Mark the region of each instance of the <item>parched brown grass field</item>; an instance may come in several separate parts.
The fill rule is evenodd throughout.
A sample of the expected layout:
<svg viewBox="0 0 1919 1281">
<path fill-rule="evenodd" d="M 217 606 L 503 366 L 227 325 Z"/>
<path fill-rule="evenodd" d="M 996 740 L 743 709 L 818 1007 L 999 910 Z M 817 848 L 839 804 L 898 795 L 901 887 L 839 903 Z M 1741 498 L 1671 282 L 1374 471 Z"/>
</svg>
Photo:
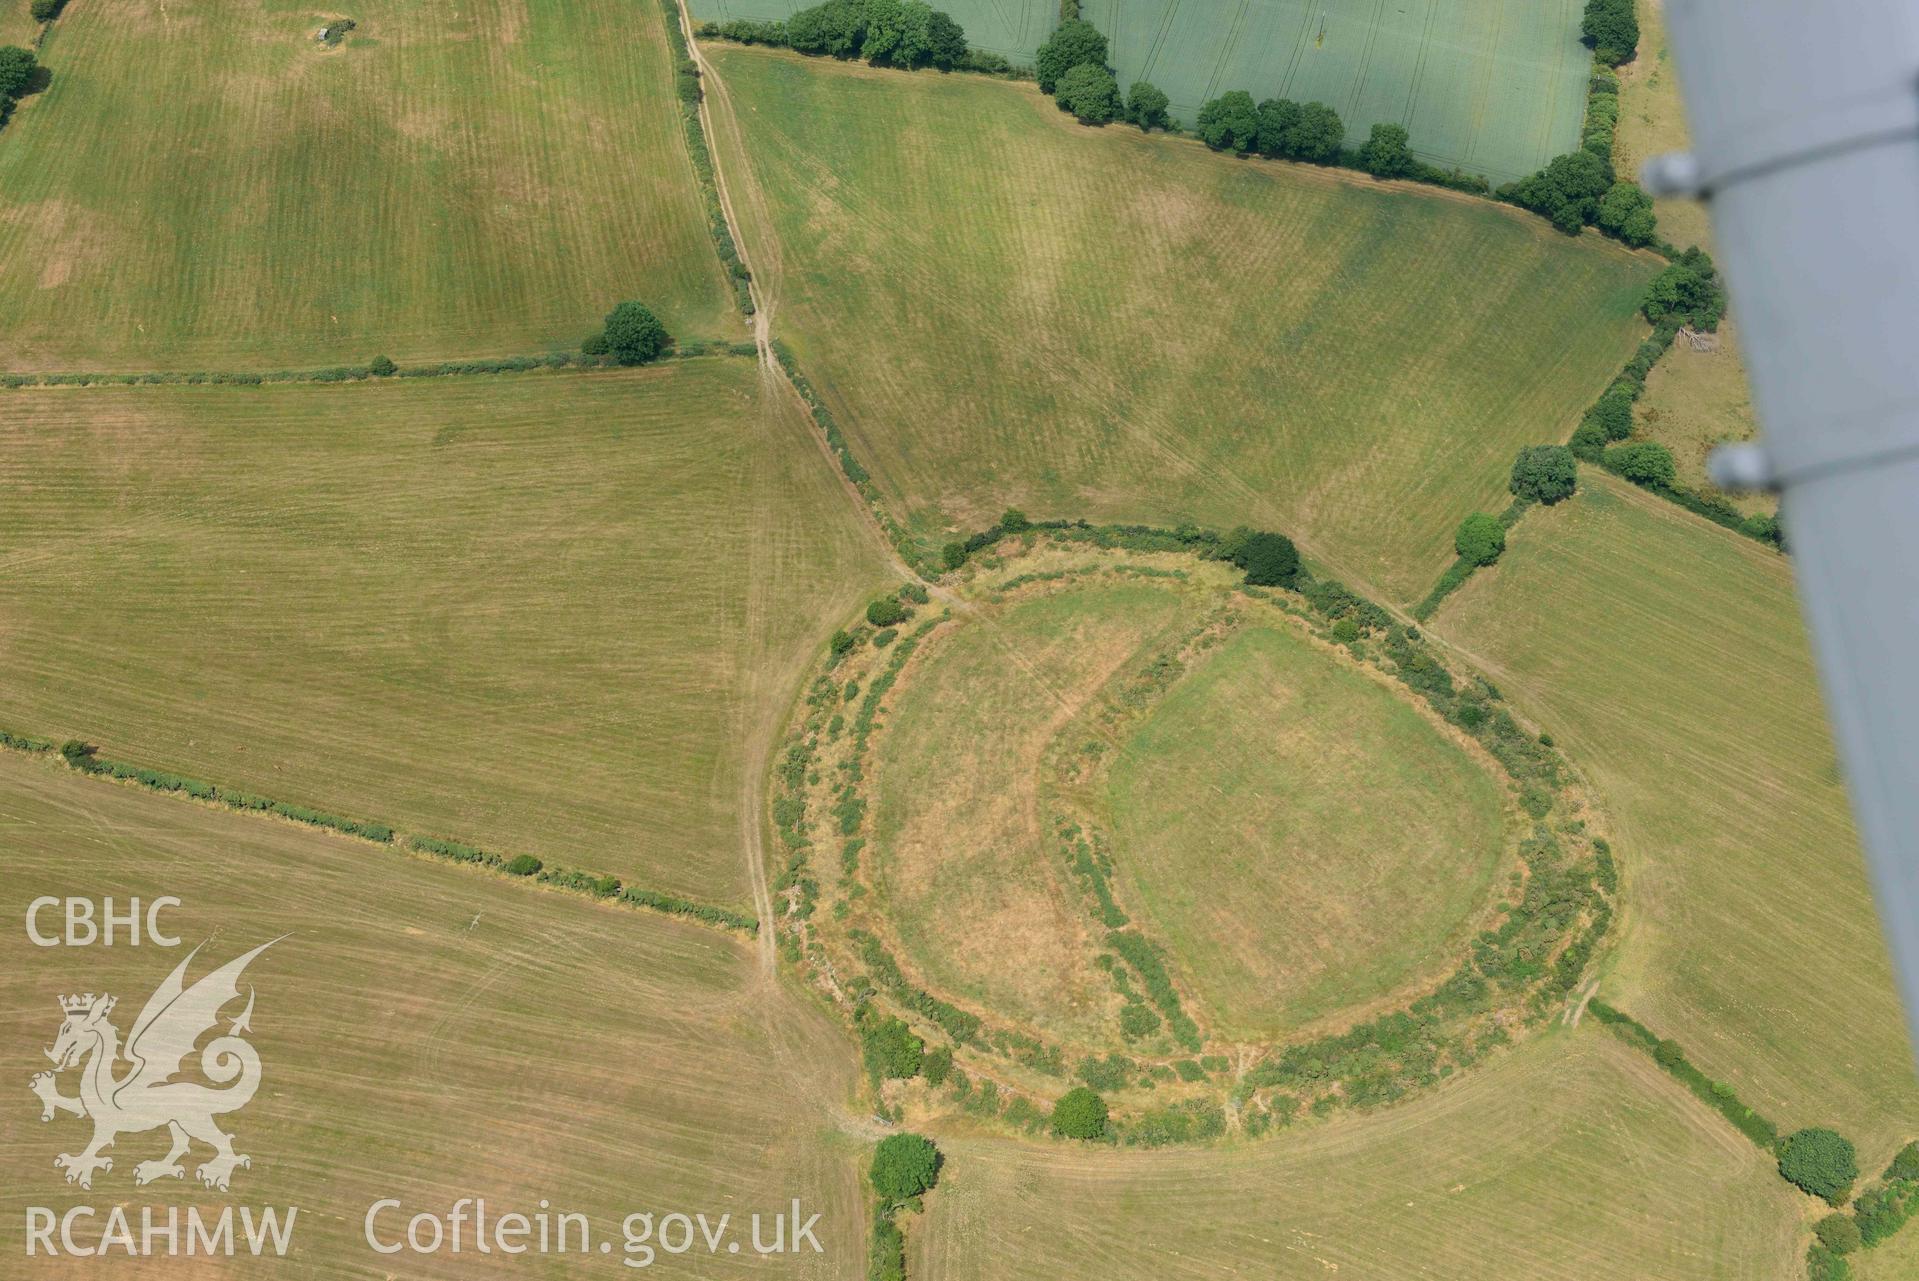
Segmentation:
<svg viewBox="0 0 1919 1281">
<path fill-rule="evenodd" d="M 884 576 L 852 502 L 791 401 L 767 393 L 753 361 L 715 356 L 640 370 L 261 387 L 160 387 L 8 392 L 0 449 L 0 728 L 97 742 L 103 754 L 305 804 L 739 907 L 750 898 L 741 828 L 793 680 L 840 617 Z"/>
<path fill-rule="evenodd" d="M 1919 1130 L 1919 1084 L 1815 680 L 1786 558 L 1588 467 L 1574 500 L 1528 513 L 1497 568 L 1474 577 L 1431 621 L 1430 631 L 1466 651 L 1588 771 L 1616 829 L 1627 909 L 1618 962 L 1601 993 L 1663 1034 L 1680 1039 L 1698 1066 L 1787 1129 L 1833 1124 L 1859 1143 L 1862 1168 L 1877 1170 Z"/>
<path fill-rule="evenodd" d="M 856 1077 L 851 1049 L 832 1022 L 758 970 L 752 944 L 719 932 L 480 875 L 310 829 L 82 777 L 53 760 L 0 752 L 0 840 L 8 859 L 0 905 L 11 925 L 0 938 L 0 1053 L 11 1093 L 0 1151 L 0 1212 L 16 1227 L 29 1206 L 179 1206 L 298 1206 L 289 1259 L 25 1260 L 10 1228 L 11 1269 L 71 1277 L 117 1267 L 142 1276 L 457 1277 L 620 1273 L 621 1220 L 631 1212 L 733 1214 L 736 1231 L 801 1197 L 827 1250 L 754 1266 L 752 1254 L 661 1258 L 649 1275 L 843 1277 L 864 1246 L 863 1145 L 838 1128 Z M 262 1086 L 250 1105 L 222 1120 L 252 1164 L 220 1195 L 187 1178 L 134 1188 L 133 1165 L 165 1153 L 165 1132 L 122 1135 L 90 1191 L 65 1185 L 52 1157 L 84 1147 L 87 1123 L 64 1114 L 43 1125 L 26 1083 L 61 1024 L 57 997 L 89 991 L 115 994 L 121 1033 L 187 950 L 206 940 L 188 981 L 263 942 L 286 934 L 245 972 L 256 998 L 250 1039 L 262 1061 Z M 407 1207 L 378 1221 L 388 1240 L 419 1210 L 444 1215 L 458 1197 L 486 1197 L 492 1215 L 552 1208 L 585 1213 L 614 1256 L 482 1257 L 472 1252 L 376 1256 L 360 1236 L 368 1206 L 390 1196 Z M 182 899 L 161 918 L 183 947 L 37 948 L 21 927 L 29 901 L 42 894 Z"/>
<path fill-rule="evenodd" d="M 681 336 L 713 337 L 739 330 L 683 142 L 660 6 L 653 0 L 369 0 L 351 10 L 359 28 L 330 52 L 315 41 L 321 10 L 200 0 L 79 1 L 58 19 L 40 56 L 53 73 L 51 88 L 26 100 L 0 144 L 0 369 L 247 369 L 362 363 L 381 353 L 408 362 L 576 347 L 616 301 L 644 297 Z"/>
<path fill-rule="evenodd" d="M 736 46 L 712 46 L 705 55 L 717 71 L 721 147 L 776 328 L 795 350 L 913 533 L 930 547 L 988 524 L 1009 504 L 1034 515 L 1283 527 L 1326 567 L 1392 601 L 1416 601 L 1452 558 L 1452 530 L 1469 511 L 1504 507 L 1506 475 L 1520 446 L 1563 439 L 1646 329 L 1635 308 L 1657 262 L 1590 235 L 1572 241 L 1514 209 L 1305 167 L 1235 159 L 1126 127 L 1085 130 L 1030 87 L 967 76 L 906 75 Z"/>
</svg>

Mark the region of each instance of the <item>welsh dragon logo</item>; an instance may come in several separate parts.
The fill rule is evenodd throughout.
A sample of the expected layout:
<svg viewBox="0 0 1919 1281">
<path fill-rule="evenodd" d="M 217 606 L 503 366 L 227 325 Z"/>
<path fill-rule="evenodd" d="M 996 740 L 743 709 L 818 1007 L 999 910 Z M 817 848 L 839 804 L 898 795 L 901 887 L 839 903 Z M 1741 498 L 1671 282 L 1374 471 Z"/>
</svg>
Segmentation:
<svg viewBox="0 0 1919 1281">
<path fill-rule="evenodd" d="M 117 1001 L 113 996 L 88 994 L 60 998 L 63 1019 L 54 1045 L 46 1053 L 55 1069 L 33 1075 L 29 1086 L 43 1103 L 42 1122 L 61 1112 L 92 1119 L 95 1133 L 83 1152 L 55 1157 L 68 1182 L 90 1189 L 95 1170 L 112 1170 L 113 1159 L 100 1154 L 121 1136 L 166 1127 L 172 1146 L 163 1158 L 137 1163 L 133 1181 L 141 1186 L 163 1177 L 184 1178 L 182 1160 L 195 1140 L 211 1147 L 215 1154 L 195 1171 L 205 1186 L 226 1191 L 235 1168 L 250 1166 L 250 1158 L 233 1150 L 233 1136 L 221 1131 L 214 1118 L 241 1109 L 253 1098 L 262 1076 L 258 1053 L 240 1034 L 248 1032 L 255 999 L 249 987 L 245 1009 L 200 1051 L 200 1071 L 219 1088 L 176 1078 L 201 1036 L 218 1025 L 222 1008 L 240 997 L 239 980 L 244 968 L 278 939 L 255 948 L 187 987 L 183 978 L 199 947 L 187 956 L 147 1000 L 122 1046 L 119 1031 L 109 1019 Z M 78 1097 L 59 1094 L 56 1075 L 80 1068 Z"/>
</svg>

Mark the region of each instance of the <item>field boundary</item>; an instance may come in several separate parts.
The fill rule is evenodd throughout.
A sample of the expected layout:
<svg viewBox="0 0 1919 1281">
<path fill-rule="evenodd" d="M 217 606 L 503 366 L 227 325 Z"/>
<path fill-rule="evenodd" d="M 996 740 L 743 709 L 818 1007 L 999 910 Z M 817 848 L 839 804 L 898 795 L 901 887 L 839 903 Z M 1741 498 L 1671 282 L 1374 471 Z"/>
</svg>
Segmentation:
<svg viewBox="0 0 1919 1281">
<path fill-rule="evenodd" d="M 544 354 L 443 361 L 420 365 L 382 367 L 377 360 L 361 365 L 250 371 L 61 371 L 0 373 L 0 388 L 13 389 L 154 386 L 248 386 L 294 384 L 363 382 L 570 370 L 576 372 L 637 368 L 610 357 L 558 350 Z M 672 345 L 654 362 L 720 356 L 753 357 L 758 351 L 754 344 L 713 340 L 690 340 Z"/>
<path fill-rule="evenodd" d="M 98 756 L 96 746 L 76 738 L 60 745 L 56 754 L 53 741 L 0 729 L 0 749 L 46 759 L 55 756 L 74 771 L 104 781 L 116 781 L 238 812 L 284 819 L 385 848 L 402 850 L 497 873 L 503 878 L 529 880 L 561 890 L 684 919 L 731 932 L 758 935 L 759 919 L 737 911 L 621 883 L 616 877 L 550 866 L 528 854 L 509 857 L 486 852 L 461 842 L 402 831 L 381 821 L 346 817 L 287 802 L 277 801 L 241 789 Z"/>
</svg>

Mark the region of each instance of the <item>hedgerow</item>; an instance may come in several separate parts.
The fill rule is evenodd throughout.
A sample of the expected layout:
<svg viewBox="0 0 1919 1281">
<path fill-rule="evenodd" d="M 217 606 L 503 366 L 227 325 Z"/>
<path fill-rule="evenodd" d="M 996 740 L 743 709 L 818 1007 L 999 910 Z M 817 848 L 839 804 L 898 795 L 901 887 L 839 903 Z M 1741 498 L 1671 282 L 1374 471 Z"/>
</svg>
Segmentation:
<svg viewBox="0 0 1919 1281">
<path fill-rule="evenodd" d="M 756 311 L 751 292 L 751 276 L 737 249 L 719 193 L 716 172 L 699 110 L 703 93 L 697 64 L 692 59 L 683 28 L 677 0 L 660 0 L 669 43 L 675 62 L 682 131 L 697 178 L 707 215 L 709 232 L 716 251 L 729 276 L 741 314 L 750 318 Z"/>
<path fill-rule="evenodd" d="M 235 789 L 225 788 L 177 774 L 99 758 L 95 747 L 80 740 L 68 740 L 59 751 L 69 766 L 84 773 L 134 782 L 155 791 L 166 793 L 180 792 L 201 800 L 217 801 L 236 809 L 273 813 L 294 821 L 381 843 L 391 843 L 394 829 L 383 823 L 350 818 L 286 802 L 276 801 Z"/>
<path fill-rule="evenodd" d="M 1693 1065 L 1677 1042 L 1661 1039 L 1641 1022 L 1595 997 L 1586 1007 L 1591 1014 L 1652 1055 L 1659 1065 L 1686 1085 L 1696 1096 L 1719 1112 L 1756 1145 L 1768 1151 L 1775 1151 L 1779 1143 L 1778 1128 L 1772 1121 L 1743 1103 L 1728 1084 L 1712 1080 Z"/>
</svg>

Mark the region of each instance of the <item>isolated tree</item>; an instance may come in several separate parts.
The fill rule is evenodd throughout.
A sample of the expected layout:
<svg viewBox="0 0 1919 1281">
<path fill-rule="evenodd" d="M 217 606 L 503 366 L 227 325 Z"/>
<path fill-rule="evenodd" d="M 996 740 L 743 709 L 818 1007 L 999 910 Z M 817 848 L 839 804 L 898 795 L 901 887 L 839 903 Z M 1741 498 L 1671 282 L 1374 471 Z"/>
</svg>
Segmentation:
<svg viewBox="0 0 1919 1281">
<path fill-rule="evenodd" d="M 1143 130 L 1168 127 L 1170 100 L 1164 92 L 1151 83 L 1141 79 L 1132 85 L 1127 97 L 1126 118 Z"/>
<path fill-rule="evenodd" d="M 870 1182 L 879 1195 L 890 1202 L 899 1202 L 921 1195 L 935 1186 L 941 1163 L 941 1157 L 935 1145 L 925 1137 L 910 1133 L 896 1133 L 883 1138 L 876 1148 L 869 1171 Z"/>
<path fill-rule="evenodd" d="M 1101 1096 L 1084 1086 L 1071 1089 L 1057 1101 L 1051 1113 L 1050 1123 L 1053 1133 L 1064 1137 L 1090 1139 L 1099 1137 L 1104 1133 L 1108 1117 L 1108 1108 Z"/>
<path fill-rule="evenodd" d="M 1259 128 L 1258 113 L 1250 94 L 1244 91 L 1231 91 L 1202 105 L 1197 117 L 1197 129 L 1203 141 L 1214 150 L 1229 150 L 1242 154 L 1252 149 L 1257 141 Z"/>
<path fill-rule="evenodd" d="M 1091 24 L 1079 19 L 1071 19 L 1060 24 L 1049 39 L 1037 51 L 1035 57 L 1036 80 L 1041 91 L 1052 94 L 1065 73 L 1083 64 L 1105 65 L 1108 51 L 1107 39 Z"/>
<path fill-rule="evenodd" d="M 659 356 L 667 343 L 667 332 L 656 316 L 645 305 L 632 301 L 619 303 L 607 316 L 604 333 L 607 351 L 623 365 L 646 364 Z"/>
<path fill-rule="evenodd" d="M 1361 167 L 1378 178 L 1399 178 L 1411 173 L 1416 165 L 1409 147 L 1409 135 L 1406 129 L 1397 124 L 1374 124 L 1367 140 L 1358 150 Z"/>
<path fill-rule="evenodd" d="M 1594 221 L 1601 230 L 1634 247 L 1651 244 L 1656 232 L 1656 221 L 1652 199 L 1636 184 L 1628 181 L 1617 181 L 1599 200 Z"/>
<path fill-rule="evenodd" d="M 1819 1196 L 1835 1207 L 1844 1204 L 1859 1173 L 1853 1143 L 1830 1129 L 1814 1127 L 1800 1130 L 1786 1137 L 1779 1146 L 1778 1167 L 1781 1176 L 1810 1194 Z"/>
<path fill-rule="evenodd" d="M 1522 449 L 1517 456 L 1509 482 L 1509 488 L 1514 495 L 1550 505 L 1559 502 L 1573 493 L 1576 485 L 1576 462 L 1570 450 L 1566 446 L 1544 445 Z"/>
<path fill-rule="evenodd" d="M 1119 117 L 1122 105 L 1117 85 L 1113 76 L 1104 66 L 1085 63 L 1070 69 L 1061 77 L 1056 90 L 1056 100 L 1061 109 L 1072 112 L 1082 124 L 1103 125 Z"/>
<path fill-rule="evenodd" d="M 1675 485 L 1677 479 L 1674 459 L 1668 447 L 1656 442 L 1639 441 L 1615 446 L 1605 452 L 1605 461 L 1608 467 L 1634 483 L 1648 486 L 1669 488 Z"/>
<path fill-rule="evenodd" d="M 1466 517 L 1456 531 L 1455 546 L 1458 555 L 1474 565 L 1483 566 L 1493 564 L 1505 549 L 1505 529 L 1497 517 L 1483 512 L 1475 512 Z"/>
<path fill-rule="evenodd" d="M 37 65 L 36 57 L 30 50 L 16 46 L 0 46 L 0 98 L 18 98 L 27 92 L 35 80 Z"/>
<path fill-rule="evenodd" d="M 1640 33 L 1634 9 L 1634 0 L 1587 0 L 1582 22 L 1582 36 L 1602 63 L 1612 66 L 1628 61 L 1635 55 Z"/>
</svg>

